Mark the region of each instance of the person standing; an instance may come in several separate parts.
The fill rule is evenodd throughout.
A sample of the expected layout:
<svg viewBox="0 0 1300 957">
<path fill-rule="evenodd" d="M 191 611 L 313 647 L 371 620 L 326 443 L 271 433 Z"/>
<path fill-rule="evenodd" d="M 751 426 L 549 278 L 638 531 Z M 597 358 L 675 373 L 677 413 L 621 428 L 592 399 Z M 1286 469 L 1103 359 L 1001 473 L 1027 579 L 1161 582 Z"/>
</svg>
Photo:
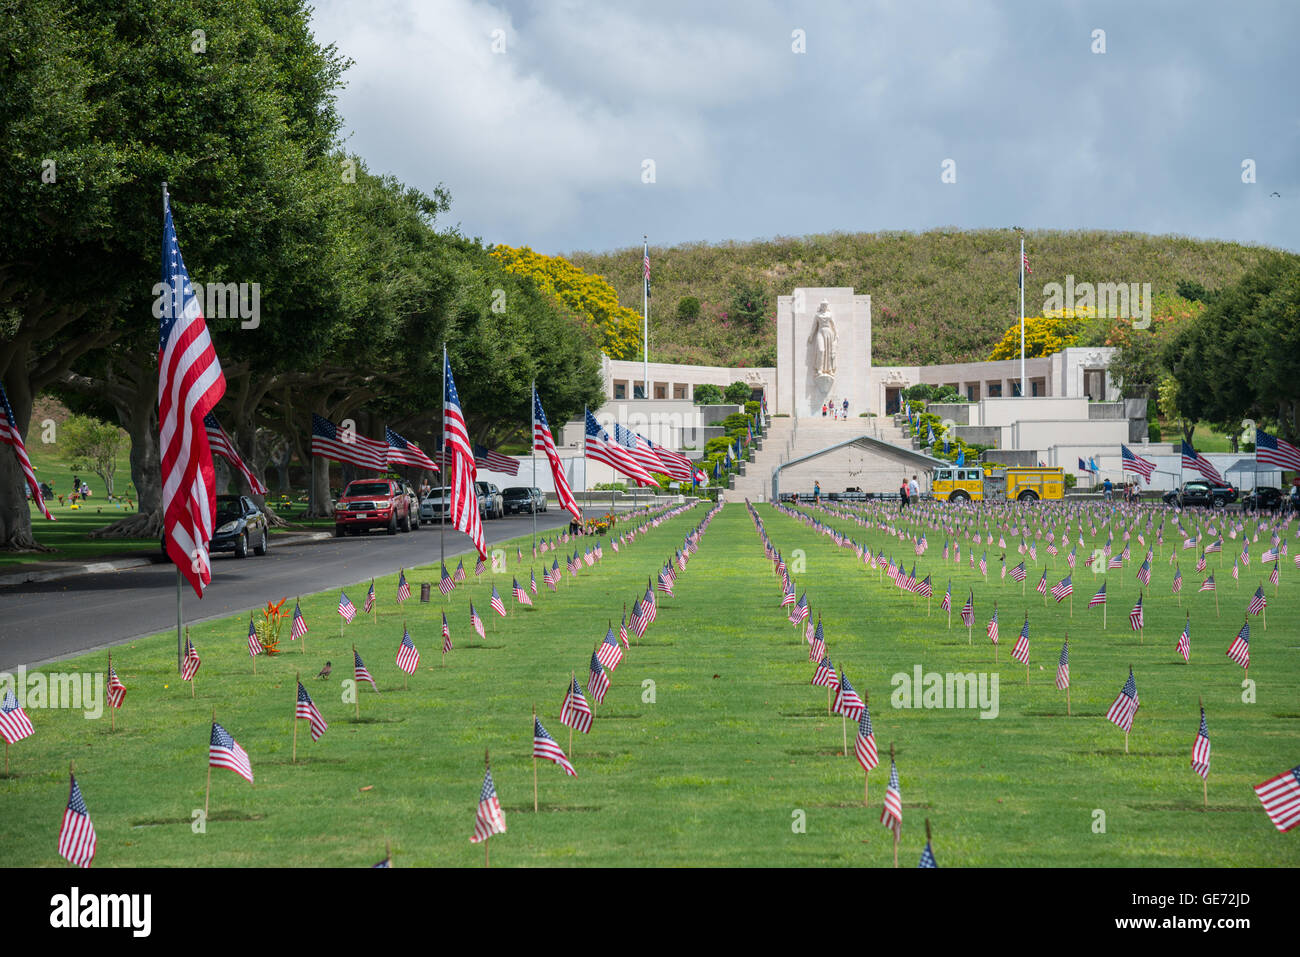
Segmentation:
<svg viewBox="0 0 1300 957">
<path fill-rule="evenodd" d="M 845 419 L 847 419 L 848 413 L 848 409 L 849 403 L 847 398 L 845 398 L 842 403 L 843 409 L 843 415 Z"/>
<path fill-rule="evenodd" d="M 916 475 L 913 475 L 909 486 L 910 500 L 919 500 L 920 494 L 919 484 Z"/>
<path fill-rule="evenodd" d="M 814 493 L 814 504 L 818 504 L 820 499 L 821 491 L 820 485 L 819 481 L 815 481 L 814 486 L 813 495 Z"/>
<path fill-rule="evenodd" d="M 900 499 L 900 512 L 908 507 L 909 503 L 909 486 L 905 475 L 901 482 L 899 491 Z"/>
</svg>

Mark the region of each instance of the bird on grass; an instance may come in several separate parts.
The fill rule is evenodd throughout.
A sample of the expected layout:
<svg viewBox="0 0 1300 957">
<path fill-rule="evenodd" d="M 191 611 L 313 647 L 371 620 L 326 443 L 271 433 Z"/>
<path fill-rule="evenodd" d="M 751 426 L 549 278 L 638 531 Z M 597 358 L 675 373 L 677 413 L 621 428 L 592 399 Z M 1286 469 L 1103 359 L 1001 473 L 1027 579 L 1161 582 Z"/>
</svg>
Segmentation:
<svg viewBox="0 0 1300 957">
<path fill-rule="evenodd" d="M 317 676 L 320 679 L 326 679 L 330 676 L 332 669 L 332 663 L 328 660 L 320 671 Z"/>
</svg>

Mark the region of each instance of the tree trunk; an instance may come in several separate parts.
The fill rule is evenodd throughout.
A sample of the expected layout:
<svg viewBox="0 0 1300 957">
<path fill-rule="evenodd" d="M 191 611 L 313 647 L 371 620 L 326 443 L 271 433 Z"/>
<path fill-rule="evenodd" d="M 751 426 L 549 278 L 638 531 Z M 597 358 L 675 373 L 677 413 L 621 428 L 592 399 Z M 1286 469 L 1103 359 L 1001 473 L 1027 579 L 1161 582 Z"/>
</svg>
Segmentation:
<svg viewBox="0 0 1300 957">
<path fill-rule="evenodd" d="M 129 402 L 117 403 L 119 418 L 130 439 L 130 464 L 133 483 L 137 491 L 138 513 L 90 533 L 90 538 L 160 538 L 162 530 L 161 468 L 157 416 L 156 396 L 147 390 L 139 390 L 131 397 Z"/>
<path fill-rule="evenodd" d="M 312 484 L 312 489 L 310 517 L 331 517 L 333 513 L 333 504 L 330 498 L 329 473 L 330 460 L 313 455 L 310 459 L 312 472 L 311 478 Z"/>
<path fill-rule="evenodd" d="M 25 551 L 36 551 L 47 550 L 36 543 L 33 534 L 31 514 L 26 498 L 27 490 L 26 481 L 16 455 L 10 447 L 0 445 L 0 550 Z"/>
</svg>

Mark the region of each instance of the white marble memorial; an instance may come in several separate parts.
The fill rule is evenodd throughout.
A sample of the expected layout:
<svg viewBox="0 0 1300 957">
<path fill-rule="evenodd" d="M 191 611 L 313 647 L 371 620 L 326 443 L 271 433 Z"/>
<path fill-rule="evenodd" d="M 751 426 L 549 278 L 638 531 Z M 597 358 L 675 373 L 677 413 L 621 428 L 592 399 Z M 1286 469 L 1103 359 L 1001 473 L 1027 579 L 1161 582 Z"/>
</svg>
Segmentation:
<svg viewBox="0 0 1300 957">
<path fill-rule="evenodd" d="M 844 399 L 848 399 L 850 419 L 869 411 L 869 387 L 871 363 L 871 301 L 869 295 L 855 295 L 852 287 L 824 287 L 820 288 L 796 288 L 792 295 L 778 297 L 777 315 L 778 339 L 775 413 L 800 417 L 821 416 L 822 405 L 833 399 L 842 411 Z"/>
</svg>

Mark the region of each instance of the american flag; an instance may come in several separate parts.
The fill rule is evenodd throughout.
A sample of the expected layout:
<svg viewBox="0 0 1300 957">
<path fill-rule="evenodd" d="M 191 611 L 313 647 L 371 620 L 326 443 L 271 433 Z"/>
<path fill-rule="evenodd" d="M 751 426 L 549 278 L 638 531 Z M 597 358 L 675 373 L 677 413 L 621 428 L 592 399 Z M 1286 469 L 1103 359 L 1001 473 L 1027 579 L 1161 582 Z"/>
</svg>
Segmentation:
<svg viewBox="0 0 1300 957">
<path fill-rule="evenodd" d="M 1249 668 L 1249 625 L 1247 621 L 1234 639 L 1226 654 L 1245 669 Z"/>
<path fill-rule="evenodd" d="M 1020 563 L 1012 568 L 1011 573 L 1014 581 L 1023 582 L 1027 579 L 1027 570 L 1024 561 L 1021 561 Z"/>
<path fill-rule="evenodd" d="M 653 590 L 652 590 L 648 582 L 646 592 L 643 601 L 643 616 L 647 618 L 647 623 L 652 623 L 657 617 L 657 604 Z"/>
<path fill-rule="evenodd" d="M 110 706 L 116 709 L 120 709 L 124 700 L 126 690 L 125 686 L 118 676 L 114 668 L 110 665 L 108 671 L 107 698 Z"/>
<path fill-rule="evenodd" d="M 250 657 L 255 657 L 265 652 L 257 633 L 253 619 L 250 616 L 249 628 L 247 638 L 247 645 Z"/>
<path fill-rule="evenodd" d="M 1190 617 L 1188 617 L 1178 640 L 1176 651 L 1184 657 L 1185 661 L 1189 661 L 1190 653 Z"/>
<path fill-rule="evenodd" d="M 1032 270 L 1029 265 L 1027 255 L 1022 249 L 1022 263 L 1023 273 L 1032 274 Z"/>
<path fill-rule="evenodd" d="M 438 472 L 439 468 L 417 444 L 409 441 L 387 426 L 385 430 L 386 446 L 386 466 L 402 465 L 421 469 L 432 472 Z"/>
<path fill-rule="evenodd" d="M 2 383 L 0 383 L 0 444 L 8 444 L 13 446 L 33 500 L 44 516 L 51 521 L 55 520 L 46 506 L 36 477 L 21 436 L 16 425 L 15 417 Z"/>
<path fill-rule="evenodd" d="M 337 609 L 338 614 L 343 617 L 346 622 L 350 623 L 356 615 L 356 611 L 355 607 L 343 591 L 341 591 Z"/>
<path fill-rule="evenodd" d="M 998 644 L 999 632 L 998 613 L 995 606 L 993 614 L 986 628 L 986 634 L 993 644 Z"/>
<path fill-rule="evenodd" d="M 214 532 L 216 490 L 210 447 L 203 421 L 225 392 L 226 383 L 201 310 L 183 262 L 173 222 L 168 193 L 164 190 L 164 232 L 162 254 L 162 280 L 167 293 L 160 318 L 158 404 L 164 540 L 168 556 L 200 597 L 212 578 L 208 544 Z M 11 423 L 8 432 L 17 435 Z"/>
<path fill-rule="evenodd" d="M 534 715 L 534 730 L 533 757 L 551 761 L 563 768 L 567 775 L 576 777 L 576 771 L 573 766 L 560 747 L 542 725 L 538 718 Z"/>
<path fill-rule="evenodd" d="M 1074 569 L 1076 566 L 1076 556 L 1077 548 L 1073 546 L 1070 553 L 1067 557 L 1067 565 L 1070 569 Z"/>
<path fill-rule="evenodd" d="M 601 663 L 612 672 L 618 668 L 623 656 L 623 647 L 616 637 L 611 624 L 603 641 L 597 650 L 597 657 Z"/>
<path fill-rule="evenodd" d="M 374 608 L 375 600 L 375 593 L 374 580 L 372 579 L 368 589 L 364 604 L 363 612 L 368 613 Z"/>
<path fill-rule="evenodd" d="M 222 456 L 242 475 L 254 495 L 266 495 L 268 490 L 247 465 L 235 447 L 233 441 L 223 428 L 213 413 L 209 411 L 204 417 L 204 424 L 211 451 Z"/>
<path fill-rule="evenodd" d="M 1029 651 L 1029 629 L 1027 616 L 1026 617 L 1022 629 L 1013 648 L 1012 657 L 1023 664 L 1028 665 Z"/>
<path fill-rule="evenodd" d="M 251 783 L 255 780 L 248 755 L 223 726 L 213 721 L 210 740 L 209 767 L 228 768 Z"/>
<path fill-rule="evenodd" d="M 360 435 L 349 427 L 341 432 L 333 422 L 313 412 L 311 451 L 313 456 L 352 464 L 364 470 L 383 473 L 387 471 L 388 445 Z"/>
<path fill-rule="evenodd" d="M 928 839 L 918 866 L 919 869 L 937 869 L 937 863 L 933 854 L 930 841 Z"/>
<path fill-rule="evenodd" d="M 35 733 L 33 727 L 24 710 L 20 705 L 11 687 L 6 690 L 5 696 L 0 703 L 0 735 L 7 743 L 12 744 Z"/>
<path fill-rule="evenodd" d="M 644 637 L 644 635 L 649 623 L 644 613 L 639 596 L 634 602 L 633 608 L 629 620 L 629 624 L 634 632 L 640 637 Z"/>
<path fill-rule="evenodd" d="M 458 584 L 466 580 L 467 576 L 463 563 L 463 560 L 459 560 L 457 567 L 452 576 L 454 581 Z"/>
<path fill-rule="evenodd" d="M 648 253 L 648 244 L 643 244 L 643 274 L 645 294 L 646 298 L 650 298 L 651 292 L 650 269 L 650 259 Z"/>
<path fill-rule="evenodd" d="M 1196 451 L 1183 439 L 1181 452 L 1182 456 L 1182 468 L 1199 471 L 1203 477 L 1220 484 L 1224 483 L 1223 477 L 1205 457 Z"/>
<path fill-rule="evenodd" d="M 932 597 L 933 589 L 930 575 L 928 575 L 916 586 L 915 591 L 919 596 L 928 598 Z"/>
<path fill-rule="evenodd" d="M 504 814 L 499 801 L 489 767 L 485 772 L 485 776 L 476 813 L 474 830 L 470 839 L 471 843 L 478 843 L 488 839 L 494 834 L 506 832 Z"/>
<path fill-rule="evenodd" d="M 481 555 L 476 561 L 475 572 L 477 578 L 485 572 L 487 567 L 484 559 Z"/>
<path fill-rule="evenodd" d="M 298 604 L 296 601 L 291 628 L 291 640 L 296 640 L 304 636 L 308 633 L 308 629 Z"/>
<path fill-rule="evenodd" d="M 855 742 L 855 754 L 864 771 L 868 772 L 876 767 L 879 763 L 876 743 L 869 711 L 864 702 L 863 710 L 858 720 L 858 733 Z"/>
<path fill-rule="evenodd" d="M 1264 611 L 1267 604 L 1266 597 L 1261 584 L 1253 595 L 1248 606 L 1248 613 L 1256 616 L 1260 614 Z"/>
<path fill-rule="evenodd" d="M 643 486 L 656 485 L 654 478 L 644 467 L 639 464 L 628 449 L 611 439 L 589 410 L 586 415 L 584 450 L 585 457 L 603 462 Z"/>
<path fill-rule="evenodd" d="M 603 703 L 604 698 L 610 686 L 610 682 L 604 668 L 596 654 L 593 652 L 590 663 L 590 672 L 588 686 L 597 703 Z"/>
<path fill-rule="evenodd" d="M 558 583 L 562 576 L 558 566 L 558 561 L 553 560 L 552 566 L 544 570 L 543 582 L 555 592 Z"/>
<path fill-rule="evenodd" d="M 1130 614 L 1131 630 L 1142 630 L 1144 622 L 1143 615 L 1142 598 L 1141 593 L 1136 603 Z"/>
<path fill-rule="evenodd" d="M 825 655 L 825 648 L 824 633 L 822 627 L 822 622 L 820 614 L 809 641 L 809 661 L 814 662 L 820 661 Z"/>
<path fill-rule="evenodd" d="M 473 454 L 466 423 L 448 359 L 444 355 L 445 402 L 443 412 L 444 449 L 450 460 L 450 505 L 453 527 L 467 533 L 481 558 L 487 556 L 475 484 L 476 475 Z"/>
<path fill-rule="evenodd" d="M 987 570 L 986 552 L 981 555 L 979 562 L 980 571 L 982 575 L 986 574 Z"/>
<path fill-rule="evenodd" d="M 945 595 L 941 603 L 941 608 L 944 610 L 951 610 L 951 581 L 949 581 Z"/>
<path fill-rule="evenodd" d="M 1257 427 L 1256 434 L 1256 458 L 1258 464 L 1270 465 L 1282 470 L 1300 470 L 1300 448 L 1268 433 Z"/>
<path fill-rule="evenodd" d="M 1211 747 L 1204 708 L 1202 706 L 1200 724 L 1192 751 L 1191 766 L 1203 779 L 1207 778 L 1210 766 Z"/>
<path fill-rule="evenodd" d="M 661 570 L 658 575 L 657 586 L 659 591 L 664 593 L 670 597 L 674 596 L 671 585 L 671 581 L 667 576 L 664 571 Z"/>
<path fill-rule="evenodd" d="M 408 630 L 404 629 L 403 638 L 396 656 L 396 665 L 408 675 L 415 673 L 418 667 L 420 658 L 418 650 L 414 645 Z"/>
<path fill-rule="evenodd" d="M 1183 578 L 1182 577 L 1180 568 L 1176 568 L 1175 575 L 1171 585 L 1172 593 L 1177 594 L 1181 591 Z"/>
<path fill-rule="evenodd" d="M 843 715 L 850 720 L 857 721 L 865 708 L 864 702 L 851 685 L 847 676 L 841 671 L 832 711 Z"/>
<path fill-rule="evenodd" d="M 300 680 L 297 684 L 296 719 L 305 719 L 309 721 L 310 733 L 313 741 L 318 740 L 327 729 L 328 725 Z"/>
<path fill-rule="evenodd" d="M 1126 445 L 1121 444 L 1122 471 L 1132 471 L 1142 475 L 1149 483 L 1150 477 L 1155 469 L 1155 463 L 1140 456 L 1135 455 Z"/>
<path fill-rule="evenodd" d="M 201 664 L 201 660 L 196 648 L 187 636 L 185 653 L 183 659 L 181 676 L 183 681 L 191 681 L 197 672 Z"/>
<path fill-rule="evenodd" d="M 892 830 L 896 837 L 901 833 L 902 805 L 899 779 L 896 764 L 891 753 L 891 766 L 890 777 L 886 792 L 881 818 L 881 823 Z"/>
<path fill-rule="evenodd" d="M 584 734 L 590 731 L 593 719 L 593 713 L 578 682 L 573 677 L 563 700 L 560 716 L 561 723 Z"/>
<path fill-rule="evenodd" d="M 630 648 L 627 621 L 627 617 L 625 613 L 620 625 L 619 635 L 619 639 L 622 645 L 625 649 Z"/>
<path fill-rule="evenodd" d="M 74 776 L 70 774 L 70 794 L 62 821 L 59 835 L 58 848 L 60 855 L 75 865 L 88 869 L 96 853 L 97 838 L 83 796 Z"/>
<path fill-rule="evenodd" d="M 506 617 L 506 609 L 494 583 L 490 600 L 490 604 L 493 609 L 500 617 Z"/>
<path fill-rule="evenodd" d="M 474 448 L 475 467 L 516 476 L 519 470 L 519 461 L 514 458 L 489 449 L 482 445 L 476 444 Z"/>
<path fill-rule="evenodd" d="M 969 628 L 973 626 L 974 617 L 973 606 L 973 591 L 972 589 L 967 601 L 963 606 L 960 612 L 960 616 L 963 624 Z"/>
<path fill-rule="evenodd" d="M 371 684 L 376 691 L 378 690 L 373 678 L 364 664 L 359 654 L 354 647 L 354 680 L 358 683 L 365 681 Z"/>
<path fill-rule="evenodd" d="M 453 591 L 456 586 L 455 581 L 448 571 L 444 562 L 441 566 L 441 570 L 439 582 L 439 590 L 444 596 Z"/>
<path fill-rule="evenodd" d="M 475 631 L 479 634 L 480 638 L 485 638 L 485 631 L 483 622 L 481 618 L 477 613 L 471 602 L 470 611 L 470 615 L 471 625 Z"/>
<path fill-rule="evenodd" d="M 1269 575 L 1269 581 L 1276 586 L 1279 584 L 1279 564 L 1275 561 Z"/>
<path fill-rule="evenodd" d="M 512 592 L 515 599 L 520 604 L 531 607 L 533 603 L 527 593 L 519 584 L 517 578 L 513 580 Z"/>
<path fill-rule="evenodd" d="M 1056 688 L 1059 690 L 1065 690 L 1069 685 L 1069 667 L 1068 638 L 1063 644 L 1062 649 L 1058 661 L 1058 668 L 1056 674 Z"/>
<path fill-rule="evenodd" d="M 1115 700 L 1110 707 L 1105 717 L 1127 733 L 1131 730 L 1133 718 L 1140 704 L 1137 693 L 1133 672 L 1131 668 L 1128 679 Z"/>
<path fill-rule="evenodd" d="M 1285 832 L 1300 824 L 1300 765 L 1255 786 L 1254 789 L 1270 819 L 1279 831 Z"/>
<path fill-rule="evenodd" d="M 397 591 L 397 600 L 399 604 L 410 598 L 411 592 L 410 586 L 404 574 L 404 569 L 399 570 L 399 579 Z"/>
<path fill-rule="evenodd" d="M 445 611 L 442 614 L 442 635 L 443 641 L 442 650 L 443 654 L 450 653 L 453 649 L 448 620 Z"/>
<path fill-rule="evenodd" d="M 1215 591 L 1216 587 L 1213 574 L 1211 573 L 1207 579 L 1202 584 L 1198 590 L 1198 592 L 1211 591 Z"/>
<path fill-rule="evenodd" d="M 1104 582 L 1099 590 L 1089 601 L 1088 607 L 1092 607 L 1106 604 L 1106 586 Z"/>
<path fill-rule="evenodd" d="M 1045 568 L 1036 587 L 1036 591 L 1041 594 L 1046 595 L 1048 591 L 1047 578 L 1047 572 Z"/>
<path fill-rule="evenodd" d="M 836 687 L 838 683 L 837 676 L 831 660 L 828 656 L 823 656 L 817 664 L 814 675 L 810 683 L 817 686 L 824 686 L 830 688 Z"/>
<path fill-rule="evenodd" d="M 1145 586 L 1149 587 L 1150 583 L 1151 572 L 1150 557 L 1145 558 L 1136 575 L 1137 579 Z"/>
<path fill-rule="evenodd" d="M 535 388 L 533 392 L 533 449 L 544 453 L 550 466 L 556 495 L 561 507 L 571 513 L 577 521 L 582 522 L 582 513 L 573 496 L 562 462 L 559 457 L 550 428 Z"/>
</svg>

